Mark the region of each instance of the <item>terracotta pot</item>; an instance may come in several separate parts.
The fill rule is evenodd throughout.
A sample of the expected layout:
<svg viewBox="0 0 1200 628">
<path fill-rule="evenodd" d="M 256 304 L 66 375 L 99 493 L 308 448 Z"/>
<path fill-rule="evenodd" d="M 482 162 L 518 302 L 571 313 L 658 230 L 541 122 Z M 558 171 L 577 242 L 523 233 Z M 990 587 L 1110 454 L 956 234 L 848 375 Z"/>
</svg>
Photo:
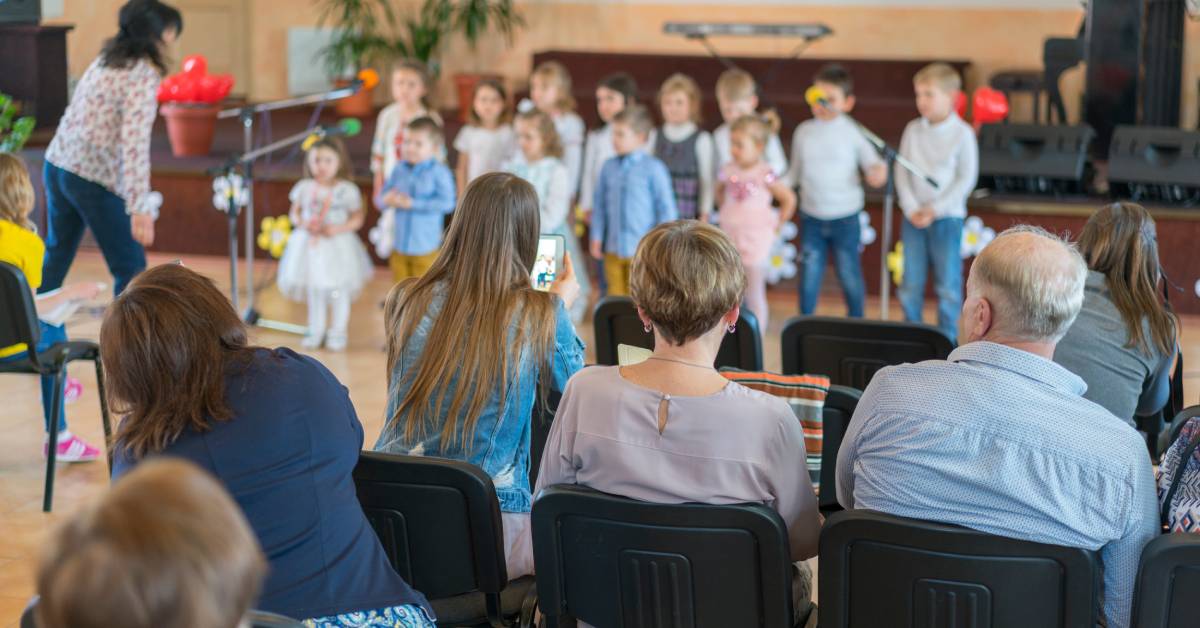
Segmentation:
<svg viewBox="0 0 1200 628">
<path fill-rule="evenodd" d="M 374 113 L 373 96 L 373 89 L 364 88 L 355 94 L 335 101 L 334 108 L 337 114 L 342 117 L 368 118 Z M 346 79 L 335 80 L 335 87 L 342 88 L 350 85 L 351 81 Z"/>
<path fill-rule="evenodd" d="M 213 139 L 217 117 L 220 109 L 217 105 L 172 103 L 165 103 L 160 107 L 160 112 L 165 120 L 173 155 L 177 157 L 205 156 L 209 154 Z"/>
<path fill-rule="evenodd" d="M 502 77 L 492 74 L 468 73 L 456 73 L 453 78 L 455 82 L 457 93 L 460 118 L 463 123 L 467 123 L 473 104 L 474 91 L 479 82 L 485 79 L 490 79 L 502 81 Z"/>
</svg>

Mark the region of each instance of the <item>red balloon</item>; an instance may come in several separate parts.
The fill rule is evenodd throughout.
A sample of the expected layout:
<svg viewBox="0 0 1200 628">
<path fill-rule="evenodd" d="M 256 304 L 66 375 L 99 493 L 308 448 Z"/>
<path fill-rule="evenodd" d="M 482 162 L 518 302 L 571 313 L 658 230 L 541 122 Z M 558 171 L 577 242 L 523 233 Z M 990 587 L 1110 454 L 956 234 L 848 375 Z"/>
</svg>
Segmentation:
<svg viewBox="0 0 1200 628">
<path fill-rule="evenodd" d="M 182 65 L 183 73 L 188 75 L 199 76 L 206 76 L 208 69 L 208 64 L 206 56 L 197 54 L 184 57 Z"/>
<path fill-rule="evenodd" d="M 172 75 L 165 78 L 160 84 L 157 96 L 158 102 L 163 103 L 170 101 L 170 90 L 172 86 L 178 84 L 180 75 Z"/>
<path fill-rule="evenodd" d="M 984 124 L 996 123 L 1005 120 L 1009 113 L 1009 104 L 1006 96 L 1002 92 L 986 86 L 977 89 L 974 94 L 973 101 L 973 117 L 974 125 L 978 128 Z"/>
<path fill-rule="evenodd" d="M 967 97 L 965 93 L 959 90 L 955 98 L 955 109 L 960 118 L 966 119 L 967 115 Z"/>
<path fill-rule="evenodd" d="M 205 103 L 212 104 L 220 101 L 222 97 L 220 94 L 220 85 L 217 77 L 209 75 L 200 77 L 197 81 L 197 96 L 199 101 Z"/>
<path fill-rule="evenodd" d="M 183 75 L 180 80 L 168 86 L 167 90 L 168 100 L 172 102 L 192 103 L 199 101 L 199 84 L 189 76 Z"/>
<path fill-rule="evenodd" d="M 219 96 L 218 100 L 223 100 L 229 95 L 235 83 L 235 80 L 233 76 L 229 74 L 224 74 L 215 76 L 217 77 L 219 88 L 218 92 Z"/>
</svg>

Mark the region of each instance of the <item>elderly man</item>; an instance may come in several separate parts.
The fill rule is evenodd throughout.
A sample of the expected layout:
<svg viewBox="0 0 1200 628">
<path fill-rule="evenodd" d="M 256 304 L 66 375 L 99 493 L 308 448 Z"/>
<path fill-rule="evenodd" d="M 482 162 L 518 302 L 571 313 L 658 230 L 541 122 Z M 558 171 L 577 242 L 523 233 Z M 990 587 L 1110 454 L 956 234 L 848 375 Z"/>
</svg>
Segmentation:
<svg viewBox="0 0 1200 628">
<path fill-rule="evenodd" d="M 1156 533 L 1158 524 L 1154 478 L 1144 442 L 1134 429 L 1082 395 L 1087 385 L 1078 377 L 1052 361 L 1055 345 L 1071 324 L 1081 306 L 1087 266 L 1071 245 L 1038 228 L 1016 227 L 996 238 L 979 256 L 970 271 L 959 329 L 960 346 L 947 359 L 885 368 L 874 377 L 860 401 L 838 455 L 837 496 L 843 507 L 875 510 L 900 516 L 956 524 L 1000 536 L 1100 551 L 1104 569 L 1104 613 L 1109 628 L 1129 627 L 1133 589 L 1141 549 Z"/>
</svg>

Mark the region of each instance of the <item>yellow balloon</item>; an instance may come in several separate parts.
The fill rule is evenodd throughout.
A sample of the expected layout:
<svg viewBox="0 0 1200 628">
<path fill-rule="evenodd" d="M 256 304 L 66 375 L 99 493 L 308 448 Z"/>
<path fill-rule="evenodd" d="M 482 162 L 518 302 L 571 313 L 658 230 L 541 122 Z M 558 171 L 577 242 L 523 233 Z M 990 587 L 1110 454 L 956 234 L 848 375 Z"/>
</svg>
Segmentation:
<svg viewBox="0 0 1200 628">
<path fill-rule="evenodd" d="M 895 285 L 899 285 L 902 283 L 904 262 L 903 253 L 903 242 L 897 242 L 893 252 L 887 253 L 887 267 L 892 275 Z"/>
</svg>

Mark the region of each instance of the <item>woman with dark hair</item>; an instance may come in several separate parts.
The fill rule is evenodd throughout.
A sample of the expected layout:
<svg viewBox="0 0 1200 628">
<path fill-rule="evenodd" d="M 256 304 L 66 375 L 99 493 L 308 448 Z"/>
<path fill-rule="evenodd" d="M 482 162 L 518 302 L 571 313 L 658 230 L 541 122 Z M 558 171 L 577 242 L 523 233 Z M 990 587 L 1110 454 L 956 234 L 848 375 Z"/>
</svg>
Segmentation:
<svg viewBox="0 0 1200 628">
<path fill-rule="evenodd" d="M 130 0 L 119 10 L 119 33 L 109 40 L 80 79 L 45 156 L 44 177 L 48 208 L 47 247 L 41 293 L 59 288 L 69 270 L 85 228 L 91 228 L 114 280 L 114 294 L 119 294 L 131 279 L 146 266 L 144 247 L 152 244 L 161 196 L 150 191 L 149 141 L 157 110 L 157 92 L 163 75 L 168 71 L 164 53 L 182 31 L 182 17 L 177 9 L 156 0 Z"/>
<path fill-rule="evenodd" d="M 243 322 L 211 280 L 177 264 L 154 267 L 138 276 L 110 306 L 101 327 L 100 341 L 110 403 L 123 417 L 114 439 L 114 478 L 119 478 L 143 461 L 160 455 L 187 459 L 216 476 L 243 510 L 271 566 L 257 608 L 311 621 L 318 628 L 385 626 L 392 628 L 434 628 L 427 602 L 392 569 L 358 502 L 352 476 L 365 436 L 345 388 L 320 362 L 285 349 L 250 347 Z"/>
<path fill-rule="evenodd" d="M 1147 210 L 1133 203 L 1115 203 L 1098 210 L 1085 224 L 1077 245 L 1089 267 L 1082 308 L 1076 320 L 1057 346 L 1053 360 L 1080 376 L 1087 384 L 1086 398 L 1099 404 L 1127 423 L 1136 425 L 1135 416 L 1149 416 L 1161 409 L 1169 397 L 1169 376 L 1177 351 L 1177 319 L 1163 302 L 1160 291 L 1161 272 L 1157 246 L 1155 223 Z"/>
</svg>

